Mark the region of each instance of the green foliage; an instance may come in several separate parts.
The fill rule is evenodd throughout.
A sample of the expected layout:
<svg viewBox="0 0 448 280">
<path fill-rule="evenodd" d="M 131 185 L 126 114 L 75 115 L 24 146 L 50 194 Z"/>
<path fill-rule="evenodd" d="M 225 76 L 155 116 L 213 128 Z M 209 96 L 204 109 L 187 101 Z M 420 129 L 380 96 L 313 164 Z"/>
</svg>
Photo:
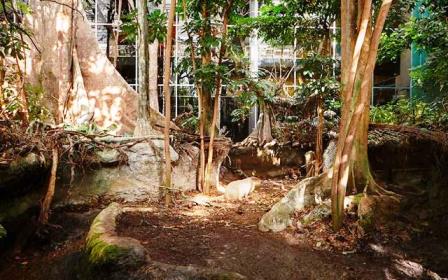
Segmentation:
<svg viewBox="0 0 448 280">
<path fill-rule="evenodd" d="M 303 78 L 303 82 L 296 91 L 295 98 L 298 103 L 305 107 L 307 103 L 317 98 L 324 100 L 324 109 L 328 109 L 333 111 L 338 112 L 340 108 L 339 96 L 340 88 L 340 84 L 337 78 L 338 73 L 337 72 L 333 74 L 334 64 L 337 62 L 332 59 L 333 58 L 310 54 L 306 59 L 302 60 L 299 68 L 299 72 Z"/>
<path fill-rule="evenodd" d="M 240 17 L 235 21 L 235 33 L 239 35 L 248 36 L 253 29 L 257 29 L 259 35 L 266 42 L 274 46 L 294 45 L 294 39 L 299 41 L 302 48 L 308 49 L 316 48 L 320 42 L 316 38 L 321 38 L 328 33 L 330 27 L 336 19 L 339 14 L 339 1 L 333 0 L 316 1 L 316 0 L 309 1 L 295 0 L 285 0 L 278 4 L 273 4 L 272 1 L 267 1 L 262 7 L 260 11 L 260 16 L 254 18 Z"/>
<path fill-rule="evenodd" d="M 229 84 L 228 90 L 236 95 L 239 104 L 239 108 L 235 109 L 231 114 L 233 122 L 237 122 L 246 120 L 249 116 L 251 110 L 254 106 L 258 104 L 261 106 L 269 105 L 273 103 L 275 98 L 277 94 L 278 89 L 274 83 L 268 80 L 262 80 L 256 81 L 250 78 L 236 80 Z"/>
<path fill-rule="evenodd" d="M 426 17 L 412 21 L 408 32 L 411 39 L 417 47 L 424 51 L 428 54 L 428 58 L 426 62 L 421 68 L 415 69 L 413 74 L 418 86 L 420 86 L 426 89 L 435 89 L 443 91 L 448 87 L 448 37 L 445 35 L 448 34 L 448 18 L 446 15 L 439 12 L 431 11 L 428 17 Z"/>
<path fill-rule="evenodd" d="M 432 102 L 427 102 L 416 99 L 412 100 L 404 99 L 400 99 L 394 102 L 380 106 L 371 106 L 370 117 L 373 123 L 379 123 L 403 125 L 409 125 L 423 127 L 430 129 L 437 129 L 446 130 L 448 127 L 448 98 L 439 98 Z"/>
<path fill-rule="evenodd" d="M 396 28 L 387 32 L 383 32 L 381 37 L 378 55 L 377 58 L 377 63 L 381 64 L 381 63 L 390 61 L 391 62 L 395 62 L 399 59 L 401 54 L 404 50 L 410 46 L 409 37 L 403 28 Z"/>
<path fill-rule="evenodd" d="M 21 20 L 22 16 L 31 12 L 30 8 L 26 3 L 21 1 L 17 1 L 14 6 L 11 0 L 6 1 L 0 1 L 0 58 L 4 58 L 8 56 L 16 57 L 19 59 L 23 59 L 24 55 L 24 50 L 29 48 L 26 43 L 23 39 L 24 36 L 30 37 L 31 33 L 23 27 L 20 23 L 13 20 L 13 15 L 16 15 L 17 20 Z"/>
<path fill-rule="evenodd" d="M 407 17 L 403 17 L 406 21 L 402 19 L 400 24 L 391 25 L 382 36 L 378 59 L 379 62 L 390 61 L 395 61 L 403 50 L 410 47 L 411 43 L 418 49 L 425 52 L 428 56 L 425 64 L 412 70 L 411 75 L 416 86 L 423 88 L 427 92 L 444 92 L 448 85 L 448 35 L 448 2 L 444 0 L 439 0 L 435 1 L 429 0 L 418 1 L 421 4 L 418 11 L 422 16 L 408 20 Z M 402 9 L 412 9 L 417 1 L 411 1 L 408 5 L 403 4 Z"/>
<path fill-rule="evenodd" d="M 165 38 L 167 31 L 167 15 L 159 9 L 155 9 L 148 13 L 147 17 L 148 23 L 148 43 L 152 43 L 156 40 L 161 42 L 165 40 Z M 137 10 L 133 10 L 130 12 L 122 15 L 121 19 L 123 23 L 121 27 L 122 31 L 126 35 L 125 40 L 129 42 L 135 42 L 138 35 Z"/>
<path fill-rule="evenodd" d="M 188 131 L 192 131 L 197 132 L 199 127 L 199 117 L 193 115 L 183 121 L 181 124 L 182 128 L 186 129 Z"/>
<path fill-rule="evenodd" d="M 40 86 L 34 86 L 27 84 L 25 87 L 25 91 L 27 95 L 28 99 L 28 109 L 31 122 L 33 120 L 35 120 L 44 121 L 49 119 L 51 115 L 48 109 L 44 106 L 43 107 L 43 102 L 44 92 L 42 87 Z"/>
</svg>

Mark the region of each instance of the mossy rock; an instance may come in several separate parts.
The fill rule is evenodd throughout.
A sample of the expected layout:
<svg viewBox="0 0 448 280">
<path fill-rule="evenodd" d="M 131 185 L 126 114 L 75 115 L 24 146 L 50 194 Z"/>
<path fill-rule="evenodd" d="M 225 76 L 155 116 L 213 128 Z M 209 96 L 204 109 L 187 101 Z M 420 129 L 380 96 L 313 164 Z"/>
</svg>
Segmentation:
<svg viewBox="0 0 448 280">
<path fill-rule="evenodd" d="M 88 256 L 89 263 L 95 266 L 110 265 L 115 265 L 129 267 L 137 267 L 143 265 L 146 261 L 147 252 L 146 251 L 139 241 L 132 238 L 117 236 L 116 229 L 116 219 L 122 212 L 121 206 L 117 203 L 113 203 L 100 212 L 91 225 L 86 241 L 86 252 Z"/>
</svg>

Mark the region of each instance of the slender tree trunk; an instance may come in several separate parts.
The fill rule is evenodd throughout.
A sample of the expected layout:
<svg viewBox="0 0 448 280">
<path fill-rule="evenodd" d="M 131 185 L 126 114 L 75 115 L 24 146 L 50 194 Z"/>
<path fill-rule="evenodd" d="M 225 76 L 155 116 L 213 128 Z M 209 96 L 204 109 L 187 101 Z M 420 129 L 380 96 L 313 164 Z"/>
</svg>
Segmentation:
<svg viewBox="0 0 448 280">
<path fill-rule="evenodd" d="M 323 110 L 322 101 L 323 103 L 322 97 L 318 97 L 317 106 L 317 113 L 318 123 L 316 131 L 316 146 L 314 168 L 314 174 L 315 176 L 319 175 L 319 174 L 321 170 L 323 159 L 323 137 L 324 123 Z"/>
<path fill-rule="evenodd" d="M 149 97 L 150 107 L 156 111 L 159 111 L 158 90 L 158 54 L 159 44 L 157 40 L 156 40 L 151 44 L 149 46 Z"/>
<path fill-rule="evenodd" d="M 158 90 L 158 57 L 159 43 L 157 39 L 149 45 L 149 97 L 150 107 L 156 111 L 159 111 Z M 155 3 L 150 3 L 150 7 L 151 11 L 156 8 Z"/>
<path fill-rule="evenodd" d="M 354 154 L 353 147 L 355 142 L 366 146 L 367 151 L 367 144 L 364 140 L 358 141 L 355 137 L 365 135 L 357 131 L 361 129 L 367 129 L 368 127 L 360 127 L 361 121 L 369 113 L 368 108 L 370 101 L 370 92 L 371 78 L 375 65 L 379 42 L 386 18 L 393 0 L 383 0 L 381 7 L 376 20 L 372 36 L 368 30 L 371 25 L 372 5 L 372 0 L 363 0 L 358 11 L 362 11 L 362 15 L 358 22 L 358 33 L 350 64 L 344 64 L 342 76 L 343 87 L 342 92 L 342 99 L 344 103 L 342 113 L 338 144 L 332 177 L 332 208 L 333 226 L 336 231 L 342 226 L 344 205 L 344 200 L 345 196 Z M 341 8 L 341 18 L 351 18 L 350 6 L 355 6 L 355 1 L 342 1 Z M 352 24 L 345 25 L 343 24 L 341 29 L 350 28 L 349 30 L 342 30 L 341 33 L 346 35 L 352 32 Z M 343 37 L 341 41 L 343 42 L 342 49 L 349 43 L 347 39 Z M 368 173 L 371 179 L 370 169 L 366 169 Z M 360 162 L 366 160 L 358 158 Z"/>
<path fill-rule="evenodd" d="M 4 99 L 3 90 L 3 86 L 5 78 L 5 70 L 4 59 L 0 57 L 0 115 L 3 114 Z"/>
<path fill-rule="evenodd" d="M 198 173 L 198 179 L 200 188 L 204 193 L 208 193 L 208 190 L 205 189 L 206 165 L 205 140 L 205 136 L 210 134 L 210 128 L 212 118 L 210 113 L 211 103 L 211 95 L 210 90 L 208 85 L 201 83 L 199 86 L 200 89 L 198 93 L 199 103 L 199 119 L 200 141 L 200 161 Z M 208 12 L 207 7 L 207 1 L 202 0 L 201 5 L 202 25 L 200 35 L 201 39 L 204 39 L 206 35 L 211 33 L 210 26 L 210 21 Z M 204 67 L 211 63 L 211 53 L 209 49 L 204 48 L 201 53 L 201 66 Z M 195 56 L 194 49 L 192 49 L 192 60 L 195 60 Z M 191 41 L 192 45 L 193 43 L 192 39 Z"/>
<path fill-rule="evenodd" d="M 58 149 L 56 145 L 54 146 L 52 150 L 52 163 L 50 176 L 48 185 L 47 192 L 41 205 L 41 208 L 39 218 L 39 222 L 42 224 L 47 224 L 49 216 L 50 208 L 54 195 L 57 176 L 57 172 L 59 155 Z"/>
<path fill-rule="evenodd" d="M 172 1 L 170 7 L 168 19 L 167 37 L 166 38 L 164 64 L 164 73 L 163 88 L 165 100 L 165 115 L 164 138 L 165 171 L 164 181 L 165 193 L 165 202 L 167 206 L 170 204 L 171 196 L 170 197 L 171 185 L 171 175 L 172 173 L 170 149 L 169 133 L 171 116 L 171 102 L 170 85 L 169 85 L 171 74 L 171 60 L 172 44 L 174 25 L 175 13 L 176 5 L 176 1 Z"/>
<path fill-rule="evenodd" d="M 199 116 L 200 120 L 199 122 L 200 144 L 200 148 L 199 161 L 197 181 L 197 189 L 203 193 L 205 170 L 205 151 L 204 130 L 203 121 L 201 120 L 202 110 L 201 102 L 202 98 L 202 88 L 199 82 L 199 79 L 194 78 L 195 86 L 199 101 L 200 99 L 199 106 Z M 196 50 L 191 33 L 187 30 L 188 39 L 190 43 L 190 56 L 192 67 L 193 74 L 195 73 L 197 68 L 196 65 Z M 188 19 L 188 12 L 186 4 L 186 0 L 182 1 L 185 19 Z"/>
<path fill-rule="evenodd" d="M 137 0 L 137 17 L 139 33 L 138 48 L 138 72 L 139 87 L 138 110 L 138 116 L 134 135 L 138 137 L 145 136 L 151 134 L 151 128 L 149 112 L 150 112 L 148 99 L 149 93 L 148 87 L 149 87 L 148 73 L 149 69 L 149 59 L 148 36 L 148 28 L 147 13 L 148 9 L 146 0 Z"/>
<path fill-rule="evenodd" d="M 207 83 L 202 83 L 201 98 L 200 102 L 201 104 L 201 111 L 200 120 L 202 123 L 205 135 L 210 135 L 212 129 L 217 129 L 212 127 L 211 128 L 212 118 L 212 113 L 211 109 L 212 107 L 211 86 L 206 84 Z M 202 40 L 206 40 L 206 36 L 211 36 L 211 27 L 210 18 L 207 2 L 209 1 L 203 0 L 201 2 L 201 7 L 202 21 L 203 21 L 201 33 Z M 204 47 L 201 54 L 202 58 L 202 68 L 204 68 L 211 64 L 212 58 L 211 51 L 209 47 Z"/>
<path fill-rule="evenodd" d="M 208 153 L 208 157 L 205 174 L 205 178 L 204 193 L 207 194 L 210 192 L 212 167 L 213 155 L 213 148 L 215 137 L 216 129 L 214 129 L 217 125 L 217 120 L 219 113 L 219 102 L 222 90 L 222 80 L 221 75 L 218 71 L 216 74 L 216 84 L 214 101 L 213 114 L 210 133 L 210 137 Z M 218 66 L 222 65 L 222 61 L 226 51 L 226 45 L 228 22 L 229 17 L 233 4 L 233 0 L 230 0 L 227 5 L 223 14 L 223 22 L 222 37 L 219 56 L 218 61 Z"/>
</svg>

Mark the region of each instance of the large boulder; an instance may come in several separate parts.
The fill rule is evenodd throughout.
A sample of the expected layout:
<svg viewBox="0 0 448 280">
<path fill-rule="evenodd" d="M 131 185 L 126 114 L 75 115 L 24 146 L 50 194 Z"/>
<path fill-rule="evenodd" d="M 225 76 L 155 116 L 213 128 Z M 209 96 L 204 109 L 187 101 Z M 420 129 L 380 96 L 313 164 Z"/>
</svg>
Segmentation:
<svg viewBox="0 0 448 280">
<path fill-rule="evenodd" d="M 287 195 L 274 205 L 269 212 L 263 215 L 258 225 L 259 230 L 264 231 L 270 231 L 277 232 L 285 229 L 292 224 L 292 216 L 296 211 L 301 210 L 308 206 L 316 205 L 322 202 L 324 198 L 328 197 L 330 193 L 330 180 L 327 173 L 324 173 L 318 176 L 305 179 L 299 183 L 296 187 L 290 190 Z"/>
</svg>

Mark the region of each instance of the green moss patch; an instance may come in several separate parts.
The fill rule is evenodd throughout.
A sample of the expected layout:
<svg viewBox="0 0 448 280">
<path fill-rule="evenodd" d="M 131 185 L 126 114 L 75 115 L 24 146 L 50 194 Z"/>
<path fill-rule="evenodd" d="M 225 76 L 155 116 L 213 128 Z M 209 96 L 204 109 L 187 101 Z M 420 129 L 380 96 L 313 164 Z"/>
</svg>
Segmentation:
<svg viewBox="0 0 448 280">
<path fill-rule="evenodd" d="M 139 266 L 145 263 L 146 259 L 146 251 L 143 247 L 137 240 L 130 238 L 117 236 L 115 229 L 116 229 L 116 219 L 122 212 L 121 206 L 117 203 L 112 203 L 105 209 L 101 211 L 99 215 L 95 218 L 90 228 L 86 241 L 86 252 L 88 256 L 89 263 L 93 265 L 110 265 L 110 264 L 123 266 Z"/>
</svg>

